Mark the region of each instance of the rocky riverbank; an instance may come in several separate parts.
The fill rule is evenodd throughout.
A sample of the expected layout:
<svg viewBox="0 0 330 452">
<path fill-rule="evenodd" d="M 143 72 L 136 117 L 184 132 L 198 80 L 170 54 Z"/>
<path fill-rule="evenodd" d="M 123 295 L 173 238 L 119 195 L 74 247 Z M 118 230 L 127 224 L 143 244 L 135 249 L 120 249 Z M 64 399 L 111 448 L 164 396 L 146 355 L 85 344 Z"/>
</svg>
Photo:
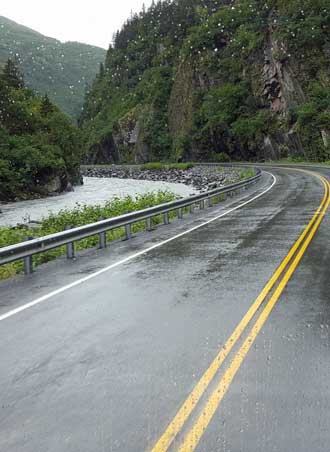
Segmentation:
<svg viewBox="0 0 330 452">
<path fill-rule="evenodd" d="M 98 166 L 92 167 L 83 167 L 81 170 L 83 176 L 91 177 L 104 178 L 134 179 L 139 180 L 161 181 L 179 183 L 193 186 L 197 190 L 202 192 L 236 182 L 242 178 L 242 171 L 238 169 L 226 167 L 210 167 L 196 166 L 187 170 L 173 169 L 163 169 L 159 170 L 141 169 L 140 167 L 111 165 L 102 167 Z"/>
<path fill-rule="evenodd" d="M 76 209 L 78 205 L 94 206 L 99 205 L 103 206 L 115 198 L 123 199 L 130 195 L 134 200 L 138 196 L 146 195 L 150 193 L 169 192 L 178 197 L 187 197 L 197 192 L 192 186 L 167 182 L 128 179 L 108 178 L 104 179 L 93 177 L 84 177 L 84 185 L 77 186 L 73 192 L 65 193 L 45 198 L 30 200 L 7 203 L 0 206 L 2 213 L 0 213 L 0 226 L 14 227 L 18 224 L 23 224 L 31 227 L 31 223 L 35 225 L 44 218 L 48 217 L 50 213 L 55 214 L 64 210 L 70 211 Z"/>
</svg>

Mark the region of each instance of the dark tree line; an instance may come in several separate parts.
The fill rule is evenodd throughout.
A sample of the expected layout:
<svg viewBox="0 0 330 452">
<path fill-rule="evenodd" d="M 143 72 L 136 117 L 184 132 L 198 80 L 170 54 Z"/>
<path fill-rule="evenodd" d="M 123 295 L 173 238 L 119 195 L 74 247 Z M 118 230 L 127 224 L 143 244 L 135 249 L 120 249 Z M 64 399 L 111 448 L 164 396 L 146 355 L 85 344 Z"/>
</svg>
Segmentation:
<svg viewBox="0 0 330 452">
<path fill-rule="evenodd" d="M 32 91 L 24 86 L 23 78 L 13 61 L 8 60 L 0 77 L 0 200 L 8 200 L 22 197 L 26 198 L 35 194 L 46 194 L 43 188 L 52 181 L 57 180 L 57 190 L 64 189 L 70 179 L 74 181 L 79 176 L 80 153 L 80 143 L 78 130 L 73 126 L 69 118 L 60 111 L 49 99 L 47 94 L 43 97 L 36 96 Z"/>
</svg>

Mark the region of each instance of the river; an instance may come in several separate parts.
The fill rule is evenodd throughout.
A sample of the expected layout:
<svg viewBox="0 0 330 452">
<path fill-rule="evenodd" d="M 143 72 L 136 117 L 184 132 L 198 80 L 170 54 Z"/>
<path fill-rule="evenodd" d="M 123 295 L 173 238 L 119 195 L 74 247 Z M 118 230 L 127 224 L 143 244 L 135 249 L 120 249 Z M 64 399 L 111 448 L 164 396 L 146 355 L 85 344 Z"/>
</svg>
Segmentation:
<svg viewBox="0 0 330 452">
<path fill-rule="evenodd" d="M 188 196 L 196 191 L 193 187 L 178 183 L 160 182 L 128 179 L 84 177 L 84 185 L 75 187 L 75 191 L 56 196 L 32 200 L 14 202 L 0 205 L 0 226 L 13 226 L 19 223 L 25 223 L 29 221 L 38 221 L 52 212 L 57 213 L 60 209 L 73 208 L 78 204 L 85 204 L 89 205 L 102 204 L 115 197 L 124 197 L 128 195 L 134 196 L 160 190 L 168 190 L 182 197 Z"/>
</svg>

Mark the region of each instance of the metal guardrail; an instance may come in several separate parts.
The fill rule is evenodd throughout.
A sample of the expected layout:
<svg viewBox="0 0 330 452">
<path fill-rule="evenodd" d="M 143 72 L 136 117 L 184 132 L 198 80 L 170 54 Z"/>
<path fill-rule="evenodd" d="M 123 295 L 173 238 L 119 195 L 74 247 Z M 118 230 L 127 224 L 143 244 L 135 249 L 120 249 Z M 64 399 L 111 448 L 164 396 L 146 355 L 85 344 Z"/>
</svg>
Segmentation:
<svg viewBox="0 0 330 452">
<path fill-rule="evenodd" d="M 142 221 L 146 221 L 146 231 L 152 231 L 151 220 L 155 216 L 163 215 L 164 224 L 169 224 L 169 212 L 177 211 L 178 219 L 183 218 L 183 208 L 189 207 L 192 214 L 197 203 L 203 209 L 207 200 L 208 207 L 212 207 L 214 198 L 220 195 L 232 195 L 236 192 L 245 189 L 250 185 L 255 183 L 261 178 L 261 170 L 256 168 L 256 175 L 243 181 L 220 188 L 214 189 L 204 193 L 181 199 L 127 214 L 78 227 L 65 230 L 65 231 L 33 239 L 20 243 L 0 248 L 0 265 L 4 265 L 18 260 L 23 259 L 24 263 L 24 270 L 25 274 L 30 274 L 33 270 L 33 265 L 32 256 L 61 246 L 66 245 L 67 258 L 74 258 L 74 242 L 92 236 L 99 235 L 99 248 L 106 248 L 106 232 L 118 228 L 125 227 L 126 239 L 131 238 L 131 228 L 132 224 Z"/>
</svg>

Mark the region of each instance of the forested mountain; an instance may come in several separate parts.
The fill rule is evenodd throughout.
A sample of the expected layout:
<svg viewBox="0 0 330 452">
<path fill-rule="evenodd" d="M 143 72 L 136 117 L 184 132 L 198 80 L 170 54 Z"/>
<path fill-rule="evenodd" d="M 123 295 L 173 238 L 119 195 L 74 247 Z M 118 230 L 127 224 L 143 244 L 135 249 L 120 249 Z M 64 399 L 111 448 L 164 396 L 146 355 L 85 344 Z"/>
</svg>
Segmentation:
<svg viewBox="0 0 330 452">
<path fill-rule="evenodd" d="M 19 65 L 19 69 L 23 73 L 26 85 L 41 95 L 48 94 L 51 100 L 57 104 L 66 113 L 75 118 L 80 114 L 86 87 L 95 77 L 99 69 L 100 62 L 104 60 L 106 51 L 100 48 L 75 42 L 62 43 L 57 40 L 46 37 L 39 33 L 0 16 L 0 67 L 4 65 L 8 58 L 15 59 Z"/>
<path fill-rule="evenodd" d="M 109 49 L 105 61 L 86 99 L 80 122 L 84 135 L 85 147 L 90 161 L 139 161 L 169 159 L 219 159 L 229 157 L 235 159 L 274 158 L 294 156 L 315 160 L 330 159 L 330 0 L 173 0 L 164 0 L 130 18 L 116 36 L 114 46 Z"/>
<path fill-rule="evenodd" d="M 78 130 L 67 115 L 63 113 L 51 102 L 47 96 L 41 97 L 36 96 L 31 89 L 25 88 L 21 77 L 14 63 L 10 59 L 0 74 L 0 201 L 6 201 L 18 198 L 28 198 L 32 196 L 50 194 L 68 189 L 69 182 L 76 183 L 80 181 L 81 147 Z"/>
</svg>

